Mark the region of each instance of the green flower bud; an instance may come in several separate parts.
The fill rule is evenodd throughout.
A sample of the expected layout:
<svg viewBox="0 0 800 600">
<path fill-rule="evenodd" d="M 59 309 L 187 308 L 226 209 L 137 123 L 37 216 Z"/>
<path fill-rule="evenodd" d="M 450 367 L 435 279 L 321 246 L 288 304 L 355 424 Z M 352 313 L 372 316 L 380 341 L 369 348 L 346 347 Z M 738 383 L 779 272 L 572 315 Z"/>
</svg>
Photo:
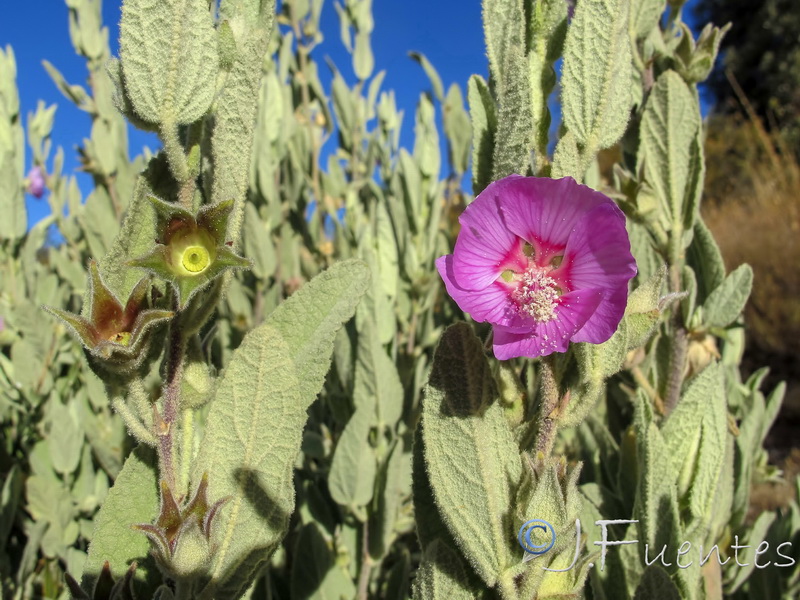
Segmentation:
<svg viewBox="0 0 800 600">
<path fill-rule="evenodd" d="M 91 261 L 89 265 L 89 297 L 90 303 L 84 313 L 88 314 L 89 318 L 52 307 L 42 307 L 63 322 L 94 358 L 100 359 L 102 365 L 116 371 L 127 371 L 138 366 L 147 354 L 149 333 L 154 326 L 171 318 L 175 314 L 170 311 L 146 308 L 147 294 L 151 286 L 148 278 L 143 278 L 134 288 L 124 307 L 103 281 L 96 261 Z"/>
<path fill-rule="evenodd" d="M 226 497 L 209 506 L 207 497 L 208 477 L 205 473 L 193 496 L 183 507 L 179 507 L 167 483 L 162 480 L 160 485 L 161 499 L 159 514 L 155 524 L 140 524 L 132 526 L 147 535 L 154 547 L 155 556 L 167 572 L 180 576 L 188 576 L 203 571 L 207 566 L 213 553 L 213 546 L 210 541 L 212 524 L 219 510 L 230 498 Z"/>
</svg>

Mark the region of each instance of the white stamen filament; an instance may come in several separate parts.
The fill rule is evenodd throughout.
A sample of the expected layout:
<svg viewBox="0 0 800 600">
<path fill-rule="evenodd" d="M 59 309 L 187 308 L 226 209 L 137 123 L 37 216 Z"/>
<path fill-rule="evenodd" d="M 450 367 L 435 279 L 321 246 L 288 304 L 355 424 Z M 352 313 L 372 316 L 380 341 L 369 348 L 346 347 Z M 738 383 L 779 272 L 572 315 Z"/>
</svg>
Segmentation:
<svg viewBox="0 0 800 600">
<path fill-rule="evenodd" d="M 520 312 L 534 318 L 537 322 L 546 323 L 556 318 L 556 309 L 560 292 L 555 280 L 550 277 L 541 269 L 531 266 L 527 271 L 518 276 L 519 285 L 512 293 L 511 297 L 516 303 Z"/>
</svg>

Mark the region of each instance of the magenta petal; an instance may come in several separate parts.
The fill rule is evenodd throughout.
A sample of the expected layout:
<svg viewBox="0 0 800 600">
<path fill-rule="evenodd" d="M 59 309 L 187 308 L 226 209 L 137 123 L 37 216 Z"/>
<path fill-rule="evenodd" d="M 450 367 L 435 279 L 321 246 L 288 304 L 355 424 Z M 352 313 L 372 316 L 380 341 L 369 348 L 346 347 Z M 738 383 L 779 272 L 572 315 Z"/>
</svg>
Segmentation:
<svg viewBox="0 0 800 600">
<path fill-rule="evenodd" d="M 615 288 L 620 285 L 625 285 L 637 272 L 636 264 L 630 250 L 630 245 L 625 226 L 625 217 L 616 205 L 608 203 L 592 210 L 578 223 L 566 249 L 563 265 L 559 271 L 558 277 L 566 280 L 569 289 L 577 289 L 593 287 Z"/>
<path fill-rule="evenodd" d="M 518 357 L 535 357 L 548 355 L 554 352 L 565 352 L 571 339 L 590 320 L 603 300 L 604 294 L 602 289 L 596 288 L 567 294 L 561 297 L 559 305 L 556 310 L 557 317 L 549 322 L 536 324 L 530 332 L 524 333 L 515 332 L 501 326 L 494 326 L 494 352 L 496 359 L 503 360 Z"/>
<path fill-rule="evenodd" d="M 588 342 L 597 344 L 605 342 L 614 334 L 617 329 L 626 309 L 628 292 L 626 283 L 611 291 L 606 291 L 604 299 L 581 329 L 574 334 L 572 341 L 577 342 Z"/>
<path fill-rule="evenodd" d="M 503 221 L 499 206 L 497 193 L 500 186 L 496 183 L 488 186 L 465 210 L 459 218 L 461 229 L 454 248 L 454 269 L 462 288 L 477 290 L 484 288 L 497 279 L 502 271 L 507 268 L 509 261 L 514 261 L 514 250 L 519 247 L 519 240 L 509 229 Z"/>
<path fill-rule="evenodd" d="M 510 231 L 531 242 L 536 241 L 550 248 L 564 248 L 577 225 L 587 212 L 598 206 L 612 202 L 606 196 L 587 187 L 579 184 L 569 177 L 558 179 L 516 177 L 504 179 L 500 204 L 503 215 Z"/>
<path fill-rule="evenodd" d="M 518 313 L 515 305 L 511 299 L 508 288 L 501 282 L 495 281 L 482 290 L 467 290 L 461 287 L 454 274 L 454 261 L 452 255 L 445 255 L 436 260 L 436 266 L 444 282 L 448 293 L 456 302 L 460 308 L 478 322 L 488 322 L 502 325 L 515 330 L 528 331 L 531 326 L 530 321 L 521 317 Z"/>
</svg>

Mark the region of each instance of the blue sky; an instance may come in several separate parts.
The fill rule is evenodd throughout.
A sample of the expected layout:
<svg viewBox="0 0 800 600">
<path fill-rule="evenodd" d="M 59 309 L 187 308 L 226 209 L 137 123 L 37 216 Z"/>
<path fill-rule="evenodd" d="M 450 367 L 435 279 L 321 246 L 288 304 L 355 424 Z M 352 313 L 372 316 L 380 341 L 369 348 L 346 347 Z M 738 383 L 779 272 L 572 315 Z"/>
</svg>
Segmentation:
<svg viewBox="0 0 800 600">
<path fill-rule="evenodd" d="M 430 87 L 421 67 L 408 57 L 408 51 L 422 52 L 437 67 L 446 89 L 452 82 L 460 83 L 463 91 L 471 73 L 487 74 L 479 0 L 373 0 L 375 27 L 372 37 L 376 68 L 388 71 L 382 88 L 395 90 L 398 108 L 405 111 L 401 143 L 408 148 L 413 144 L 413 114 L 420 93 Z M 7 2 L 0 25 L 0 45 L 13 47 L 16 56 L 23 125 L 39 99 L 58 106 L 52 138 L 54 149 L 61 145 L 65 152 L 65 171 L 72 172 L 78 166 L 76 146 L 90 133 L 90 117 L 76 108 L 59 93 L 42 66 L 42 60 L 47 59 L 57 67 L 69 82 L 85 85 L 87 73 L 83 59 L 76 55 L 70 40 L 68 26 L 68 8 L 61 0 L 26 0 Z M 339 38 L 339 24 L 333 0 L 325 0 L 321 27 L 327 38 L 315 51 L 315 57 L 325 74 L 324 57 L 329 56 L 350 82 L 355 81 L 349 58 Z M 113 54 L 118 54 L 118 26 L 121 0 L 105 0 L 102 9 L 104 24 L 109 27 Z M 158 147 L 156 138 L 131 128 L 130 147 L 132 155 L 138 154 L 143 146 Z M 47 213 L 47 203 L 29 198 L 29 218 L 33 223 Z M 79 184 L 85 197 L 91 189 L 91 178 L 80 174 Z M 26 171 L 30 164 L 26 159 Z"/>
</svg>

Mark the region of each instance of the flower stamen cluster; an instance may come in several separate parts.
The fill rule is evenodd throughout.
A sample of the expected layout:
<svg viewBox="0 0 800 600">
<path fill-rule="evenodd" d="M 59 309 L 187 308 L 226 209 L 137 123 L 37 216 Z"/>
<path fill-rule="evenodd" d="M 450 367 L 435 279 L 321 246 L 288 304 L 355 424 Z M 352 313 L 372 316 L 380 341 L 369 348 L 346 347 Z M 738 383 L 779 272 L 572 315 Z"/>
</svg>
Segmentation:
<svg viewBox="0 0 800 600">
<path fill-rule="evenodd" d="M 516 303 L 520 313 L 532 317 L 536 322 L 545 323 L 551 321 L 556 318 L 556 309 L 560 295 L 560 289 L 555 280 L 540 268 L 534 266 L 529 268 L 518 277 L 518 284 L 511 294 L 511 297 Z"/>
</svg>

